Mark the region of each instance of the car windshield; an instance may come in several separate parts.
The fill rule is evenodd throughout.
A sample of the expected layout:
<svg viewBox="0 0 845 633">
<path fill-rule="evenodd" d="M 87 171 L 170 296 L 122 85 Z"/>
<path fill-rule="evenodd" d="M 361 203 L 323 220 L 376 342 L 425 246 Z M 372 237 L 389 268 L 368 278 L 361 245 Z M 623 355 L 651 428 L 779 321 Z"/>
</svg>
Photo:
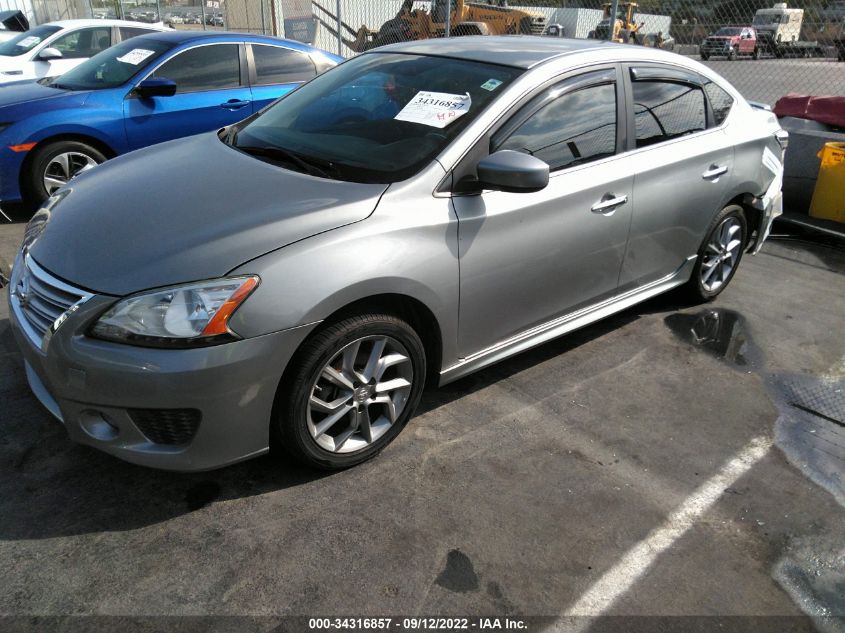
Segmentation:
<svg viewBox="0 0 845 633">
<path fill-rule="evenodd" d="M 735 28 L 727 27 L 719 29 L 716 33 L 717 36 L 737 36 L 741 34 L 741 28 Z"/>
<path fill-rule="evenodd" d="M 403 180 L 420 171 L 501 93 L 523 71 L 515 68 L 449 58 L 403 54 L 369 53 L 349 60 L 306 84 L 263 112 L 230 131 L 226 138 L 232 145 L 263 159 L 306 171 L 304 164 L 320 167 L 314 174 L 355 182 L 388 183 Z"/>
<path fill-rule="evenodd" d="M 22 55 L 28 52 L 49 37 L 60 30 L 60 27 L 53 25 L 42 25 L 20 34 L 0 44 L 0 56 L 5 56 L 9 57 Z"/>
<path fill-rule="evenodd" d="M 59 88 L 73 90 L 91 90 L 112 88 L 123 84 L 144 69 L 174 46 L 174 43 L 160 41 L 143 37 L 124 41 L 101 52 L 60 76 L 54 79 L 50 85 Z"/>
</svg>

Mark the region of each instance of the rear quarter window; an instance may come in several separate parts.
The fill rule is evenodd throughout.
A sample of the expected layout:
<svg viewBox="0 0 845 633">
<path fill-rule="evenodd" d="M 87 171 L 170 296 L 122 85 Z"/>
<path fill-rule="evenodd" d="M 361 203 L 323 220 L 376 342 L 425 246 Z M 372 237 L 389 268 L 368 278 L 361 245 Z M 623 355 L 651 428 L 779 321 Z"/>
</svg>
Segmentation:
<svg viewBox="0 0 845 633">
<path fill-rule="evenodd" d="M 714 82 L 702 77 L 703 86 L 709 106 L 712 118 L 712 126 L 719 126 L 725 121 L 734 103 L 734 99 L 723 89 Z"/>
</svg>

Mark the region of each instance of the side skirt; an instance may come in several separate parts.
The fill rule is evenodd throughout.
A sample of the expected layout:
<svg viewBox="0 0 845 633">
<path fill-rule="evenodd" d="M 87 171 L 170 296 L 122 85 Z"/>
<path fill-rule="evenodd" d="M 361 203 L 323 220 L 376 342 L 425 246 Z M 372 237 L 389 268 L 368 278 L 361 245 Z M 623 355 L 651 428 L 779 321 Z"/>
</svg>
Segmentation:
<svg viewBox="0 0 845 633">
<path fill-rule="evenodd" d="M 690 278 L 697 254 L 687 258 L 678 270 L 645 286 L 633 290 L 600 303 L 557 318 L 544 324 L 534 327 L 498 344 L 460 360 L 459 362 L 441 371 L 439 385 L 444 385 L 514 355 L 612 315 L 683 284 Z"/>
</svg>

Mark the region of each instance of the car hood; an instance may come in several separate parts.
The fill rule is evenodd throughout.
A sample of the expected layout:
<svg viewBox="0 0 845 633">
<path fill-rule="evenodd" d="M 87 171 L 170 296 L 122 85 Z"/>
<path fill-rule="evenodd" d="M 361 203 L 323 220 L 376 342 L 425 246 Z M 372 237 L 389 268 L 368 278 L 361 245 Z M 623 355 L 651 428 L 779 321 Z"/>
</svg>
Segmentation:
<svg viewBox="0 0 845 633">
<path fill-rule="evenodd" d="M 50 100 L 49 107 L 56 108 L 56 100 L 83 101 L 91 91 L 71 91 L 43 86 L 34 80 L 5 83 L 0 85 L 0 107 L 17 106 L 39 101 Z"/>
<path fill-rule="evenodd" d="M 124 295 L 151 288 L 220 277 L 249 260 L 302 239 L 364 219 L 372 213 L 388 185 L 333 181 L 286 170 L 251 157 L 222 143 L 214 132 L 161 144 L 114 159 L 72 181 L 70 193 L 55 206 L 49 221 L 29 252 L 47 270 L 73 284 L 98 293 Z"/>
</svg>

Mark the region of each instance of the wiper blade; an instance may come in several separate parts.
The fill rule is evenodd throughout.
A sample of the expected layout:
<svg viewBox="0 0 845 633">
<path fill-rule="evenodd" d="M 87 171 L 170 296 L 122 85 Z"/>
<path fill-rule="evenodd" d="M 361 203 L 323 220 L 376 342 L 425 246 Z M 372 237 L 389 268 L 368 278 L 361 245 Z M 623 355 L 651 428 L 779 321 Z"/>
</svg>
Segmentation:
<svg viewBox="0 0 845 633">
<path fill-rule="evenodd" d="M 316 165 L 297 154 L 288 150 L 279 147 L 271 146 L 244 146 L 232 145 L 236 148 L 249 154 L 284 160 L 297 166 L 304 172 L 319 177 L 326 178 L 330 177 L 328 173 Z"/>
</svg>

